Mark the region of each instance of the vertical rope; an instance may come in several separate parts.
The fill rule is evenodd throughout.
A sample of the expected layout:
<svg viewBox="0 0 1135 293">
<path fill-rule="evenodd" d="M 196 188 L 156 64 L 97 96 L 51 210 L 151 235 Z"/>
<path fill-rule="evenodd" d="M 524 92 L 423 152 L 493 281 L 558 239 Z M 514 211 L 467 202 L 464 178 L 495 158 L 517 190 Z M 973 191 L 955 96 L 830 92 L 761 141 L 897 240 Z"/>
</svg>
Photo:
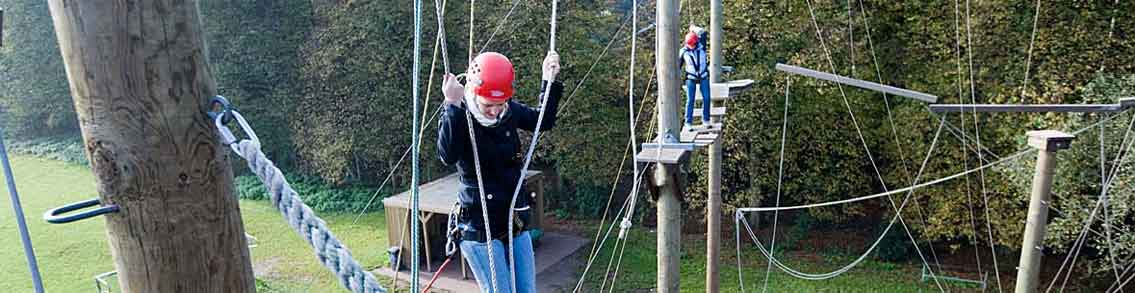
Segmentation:
<svg viewBox="0 0 1135 293">
<path fill-rule="evenodd" d="M 788 111 L 790 107 L 790 102 L 789 97 L 791 83 L 790 76 L 786 78 L 784 107 L 780 153 L 779 160 L 778 177 L 776 193 L 775 206 L 780 208 L 780 201 L 782 193 L 782 186 L 784 173 L 784 169 L 786 137 L 788 122 Z M 776 231 L 778 222 L 779 211 L 774 211 L 769 252 L 773 256 L 775 252 Z M 767 292 L 769 277 L 772 270 L 772 262 L 769 262 L 766 271 L 762 292 Z"/>
<path fill-rule="evenodd" d="M 526 180 L 528 169 L 532 159 L 532 155 L 537 145 L 545 115 L 545 111 L 548 98 L 548 92 L 551 88 L 554 80 L 548 80 L 547 83 L 541 91 L 539 112 L 535 129 L 527 152 L 525 156 L 525 160 L 520 171 L 519 178 L 510 202 L 508 214 L 508 224 L 510 228 L 515 218 L 515 211 L 517 198 L 523 185 Z M 510 273 L 510 280 L 511 288 L 516 289 L 515 272 L 515 254 L 513 248 L 514 235 L 511 230 L 506 232 L 509 247 L 508 254 Z M 553 6 L 551 24 L 551 33 L 550 37 L 552 40 L 550 44 L 549 52 L 555 52 L 554 41 L 555 37 L 556 9 L 558 0 L 553 0 Z"/>
<path fill-rule="evenodd" d="M 893 139 L 899 154 L 902 170 L 907 181 L 911 181 L 911 173 L 909 169 L 909 163 L 895 125 L 892 110 L 887 92 L 882 95 Z M 879 83 L 885 83 L 881 73 L 881 71 L 871 35 L 871 27 L 868 21 L 870 14 L 865 8 L 862 0 L 858 0 L 858 4 L 861 12 L 867 44 L 872 58 L 877 79 Z M 915 197 L 914 204 L 914 209 L 921 221 L 922 225 L 926 226 L 928 222 L 927 218 L 919 200 Z M 926 238 L 930 253 L 938 267 L 939 272 L 943 271 L 940 260 L 930 238 Z M 855 63 L 852 61 L 852 73 L 856 72 L 854 68 Z M 932 116 L 936 117 L 933 112 L 930 112 Z M 854 46 L 853 48 L 852 53 L 854 56 Z"/>
<path fill-rule="evenodd" d="M 860 141 L 871 164 L 878 180 L 885 190 L 889 190 L 875 161 L 858 122 L 852 109 L 846 93 L 842 85 L 837 83 L 837 87 L 843 99 L 843 102 L 848 112 Z M 805 0 L 808 7 L 812 22 L 819 42 L 832 72 L 837 72 L 832 55 L 826 44 L 825 39 L 818 24 L 815 14 L 814 8 L 810 0 Z M 911 241 L 912 245 L 922 261 L 929 267 L 929 265 L 924 254 L 917 244 L 917 241 L 903 219 L 900 214 L 897 218 L 908 237 Z M 901 209 L 899 209 L 893 198 L 888 196 L 887 199 L 897 213 L 901 213 Z M 932 276 L 941 291 L 945 291 L 941 284 L 940 280 L 936 277 L 932 270 L 930 270 Z"/>
<path fill-rule="evenodd" d="M 996 252 L 993 237 L 989 206 L 989 196 L 986 188 L 984 170 L 979 173 L 979 180 L 982 191 L 984 210 L 986 221 L 987 234 L 988 238 L 994 272 L 997 282 L 999 293 L 1002 289 L 1002 284 L 1000 276 Z M 971 22 L 971 8 L 970 1 L 966 0 L 966 14 L 967 50 L 969 83 L 971 104 L 976 104 L 976 100 L 975 85 L 973 77 L 972 31 Z M 975 110 L 971 112 L 974 126 L 975 136 L 975 142 L 978 148 L 982 148 L 980 136 L 980 129 L 979 120 Z M 979 164 L 984 161 L 984 156 L 982 152 L 977 153 Z"/>
<path fill-rule="evenodd" d="M 955 53 L 957 69 L 956 83 L 957 93 L 959 99 L 959 103 L 964 103 L 962 81 L 963 67 L 961 59 L 960 11 L 958 0 L 954 0 L 955 47 Z M 978 244 L 978 227 L 976 223 L 976 215 L 973 210 L 972 187 L 969 174 L 965 178 L 966 198 L 970 216 L 970 220 L 973 233 L 975 258 L 979 274 L 984 276 L 981 260 L 980 251 Z M 959 138 L 963 149 L 963 168 L 968 170 L 970 155 L 968 151 L 969 147 L 969 141 L 963 138 Z M 963 136 L 965 135 L 967 126 L 964 113 L 958 116 L 962 125 L 961 130 Z M 978 161 L 976 165 L 980 165 L 984 162 Z M 996 261 L 991 265 L 996 266 Z"/>
<path fill-rule="evenodd" d="M 411 258 L 410 292 L 418 292 L 419 288 L 419 282 L 418 278 L 420 253 L 418 249 L 418 242 L 420 230 L 419 221 L 419 202 L 420 198 L 419 189 L 419 180 L 420 170 L 419 166 L 420 148 L 418 137 L 418 122 L 420 118 L 419 107 L 419 87 L 421 32 L 421 18 L 422 0 L 414 0 L 414 22 L 415 28 L 413 46 L 412 90 L 413 102 L 412 143 L 413 148 L 411 157 L 412 163 L 412 182 L 411 197 L 412 201 L 411 210 Z"/>
<path fill-rule="evenodd" d="M 558 12 L 558 0 L 552 0 L 552 12 L 550 24 L 550 38 L 549 43 L 550 50 L 555 51 L 556 47 L 557 16 Z"/>
<path fill-rule="evenodd" d="M 475 169 L 481 206 L 481 212 L 483 220 L 486 237 L 486 248 L 488 255 L 488 261 L 490 268 L 489 272 L 491 284 L 489 286 L 490 292 L 498 292 L 500 288 L 497 288 L 496 261 L 492 241 L 493 240 L 487 208 L 487 198 L 484 191 L 483 176 L 480 160 L 479 152 L 477 147 L 476 136 L 473 128 L 474 126 L 470 113 L 465 113 L 466 124 L 470 141 L 470 147 L 473 152 Z M 473 47 L 475 21 L 474 14 L 475 0 L 470 0 L 470 20 L 469 41 L 468 46 L 469 48 L 468 63 L 471 68 L 473 61 Z M 473 105 L 466 105 L 466 111 L 473 111 Z"/>
<path fill-rule="evenodd" d="M 1031 62 L 1035 43 L 1040 12 L 1040 0 L 1037 0 L 1034 15 L 1034 21 L 1032 29 L 1028 51 L 1026 64 L 1026 68 L 1023 81 L 1021 87 L 1021 98 L 1025 98 L 1025 93 L 1028 85 L 1031 66 Z"/>
<path fill-rule="evenodd" d="M 631 46 L 629 71 L 628 80 L 628 98 L 629 104 L 628 113 L 632 153 L 637 154 L 636 118 L 634 110 L 634 89 L 637 39 L 636 35 L 638 18 L 637 15 L 638 0 L 632 0 L 631 33 Z M 629 201 L 629 209 L 620 224 L 620 230 L 616 244 L 617 249 L 619 240 L 623 241 L 623 247 L 619 250 L 618 259 L 615 266 L 615 273 L 612 278 L 610 292 L 614 292 L 615 287 L 622 258 L 625 251 L 627 231 L 632 226 L 631 219 L 633 218 L 637 201 L 638 190 L 641 183 L 639 173 L 639 167 L 637 161 L 633 164 L 633 183 Z"/>
</svg>

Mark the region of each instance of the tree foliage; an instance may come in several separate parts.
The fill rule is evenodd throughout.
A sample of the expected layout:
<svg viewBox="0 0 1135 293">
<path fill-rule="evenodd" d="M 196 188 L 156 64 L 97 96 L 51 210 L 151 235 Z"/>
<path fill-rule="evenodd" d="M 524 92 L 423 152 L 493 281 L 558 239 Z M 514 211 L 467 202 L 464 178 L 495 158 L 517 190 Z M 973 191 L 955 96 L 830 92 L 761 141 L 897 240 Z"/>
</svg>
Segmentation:
<svg viewBox="0 0 1135 293">
<path fill-rule="evenodd" d="M 724 63 L 737 69 L 725 79 L 755 79 L 752 90 L 727 102 L 729 116 L 725 124 L 723 193 L 727 213 L 738 207 L 773 205 L 779 192 L 782 205 L 813 203 L 873 194 L 955 174 L 1026 149 L 1023 133 L 1035 129 L 1075 130 L 1103 119 L 1113 119 L 1102 128 L 1083 131 L 1072 149 L 1061 155 L 1054 202 L 1056 213 L 1048 239 L 1051 249 L 1067 251 L 1101 197 L 1101 170 L 1119 170 L 1109 192 L 1110 204 L 1096 215 L 1111 225 L 1092 224 L 1092 230 L 1112 236 L 1086 242 L 1096 259 L 1132 252 L 1132 207 L 1125 156 L 1130 146 L 1122 145 L 1131 115 L 1108 117 L 1073 114 L 930 114 L 922 102 L 777 72 L 772 66 L 785 63 L 935 94 L 941 103 L 1111 103 L 1135 89 L 1134 4 L 1105 1 L 1043 2 L 1038 17 L 1034 1 L 805 1 L 725 1 Z M 371 0 L 339 1 L 202 1 L 209 53 L 222 94 L 232 99 L 254 124 L 270 155 L 296 172 L 327 183 L 377 185 L 392 171 L 394 186 L 407 187 L 411 172 L 393 169 L 411 143 L 412 7 L 403 1 Z M 549 206 L 588 216 L 601 215 L 612 180 L 619 178 L 616 200 L 628 196 L 631 167 L 623 158 L 630 134 L 628 111 L 638 113 L 636 142 L 652 139 L 656 89 L 653 64 L 655 53 L 653 29 L 637 35 L 636 73 L 630 77 L 630 1 L 584 1 L 560 2 L 556 49 L 562 55 L 565 90 L 557 128 L 541 137 L 535 164 L 558 175 L 567 188 L 555 194 Z M 1028 154 L 1017 161 L 913 192 L 903 215 L 917 236 L 960 249 L 991 242 L 1013 251 L 1019 245 L 1034 157 Z M 75 117 L 44 2 L 0 0 L 10 10 L 0 69 L 0 109 L 6 129 L 27 135 L 73 130 Z M 550 3 L 523 1 L 512 11 L 511 0 L 476 1 L 473 49 L 503 52 L 517 65 L 518 99 L 536 105 L 540 62 L 548 48 Z M 424 1 L 421 83 L 422 119 L 430 119 L 440 104 L 441 57 L 430 63 L 437 30 L 432 1 Z M 465 68 L 469 47 L 469 2 L 449 1 L 445 6 L 449 70 L 460 73 Z M 807 210 L 808 215 L 824 223 L 849 224 L 866 218 L 884 221 L 895 213 L 890 200 L 873 201 Z M 687 170 L 686 210 L 695 217 L 704 209 L 707 170 L 704 152 L 698 152 Z M 436 120 L 425 125 L 421 161 L 426 181 L 454 171 L 435 159 Z M 683 0 L 682 22 L 708 26 L 708 3 Z M 639 29 L 654 22 L 653 8 L 642 6 Z M 783 183 L 778 191 L 781 136 L 785 137 Z M 627 102 L 629 77 L 635 80 L 636 105 Z M 780 133 L 787 101 L 787 133 Z M 897 194 L 890 199 L 900 204 L 907 194 Z M 935 141 L 941 119 L 947 123 Z"/>
<path fill-rule="evenodd" d="M 58 45 L 51 22 L 47 1 L 0 0 L 0 7 L 7 8 L 4 17 L 4 46 L 0 48 L 0 125 L 10 135 L 21 137 L 45 136 L 59 134 L 78 129 L 76 114 L 71 103 L 70 93 Z"/>
</svg>

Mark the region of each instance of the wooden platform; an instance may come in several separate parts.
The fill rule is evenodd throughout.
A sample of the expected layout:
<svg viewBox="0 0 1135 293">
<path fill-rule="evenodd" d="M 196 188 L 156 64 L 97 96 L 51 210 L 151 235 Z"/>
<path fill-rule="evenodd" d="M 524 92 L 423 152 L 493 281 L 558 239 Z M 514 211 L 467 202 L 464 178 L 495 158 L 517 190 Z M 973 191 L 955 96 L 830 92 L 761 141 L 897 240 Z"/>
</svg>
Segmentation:
<svg viewBox="0 0 1135 293">
<path fill-rule="evenodd" d="M 710 117 L 723 117 L 726 113 L 726 107 L 714 107 L 710 109 Z M 699 118 L 703 117 L 703 108 L 695 108 L 693 111 L 693 118 Z"/>
<path fill-rule="evenodd" d="M 573 258 L 579 250 L 590 242 L 586 239 L 566 234 L 554 233 L 546 233 L 538 245 L 534 249 L 536 265 L 537 292 L 561 292 L 556 289 L 574 288 L 579 264 Z M 462 270 L 458 267 L 461 262 L 454 260 L 449 265 L 439 276 L 430 292 L 476 292 L 480 291 L 471 272 L 467 276 L 462 276 Z M 408 283 L 408 270 L 402 270 L 399 274 L 399 289 L 405 290 Z M 434 272 L 430 271 L 421 271 L 418 276 L 419 282 L 422 286 L 428 283 Z M 389 266 L 376 269 L 373 273 L 392 278 L 395 272 Z M 444 258 L 440 258 L 433 263 L 431 267 L 439 267 Z"/>
<path fill-rule="evenodd" d="M 458 193 L 463 187 L 457 173 L 439 179 L 419 186 L 419 202 L 421 231 L 420 248 L 427 253 L 423 253 L 424 268 L 433 271 L 429 264 L 435 260 L 444 259 L 445 232 L 448 215 L 458 200 Z M 410 190 L 400 194 L 383 199 L 386 214 L 388 241 L 388 247 L 402 246 L 407 248 L 411 246 L 409 234 L 409 229 L 407 225 L 409 210 Z M 519 196 L 530 196 L 535 193 L 532 207 L 531 228 L 541 228 L 544 208 L 543 197 L 544 189 L 540 171 L 529 171 L 526 175 L 525 185 L 530 194 Z M 401 261 L 405 267 L 410 267 L 410 250 L 403 251 Z M 512 196 L 509 194 L 497 196 Z"/>
<path fill-rule="evenodd" d="M 689 152 L 688 150 L 680 149 L 673 149 L 665 148 L 661 149 L 653 148 L 643 148 L 635 157 L 637 163 L 653 163 L 672 164 L 676 164 L 684 160 L 688 156 Z"/>
<path fill-rule="evenodd" d="M 736 80 L 718 83 L 710 83 L 710 96 L 712 101 L 722 101 L 728 99 L 729 97 L 738 95 L 750 88 L 756 81 L 749 79 L 743 79 L 741 80 Z M 695 94 L 700 97 L 701 95 L 701 88 L 699 87 Z M 686 92 L 686 88 L 683 84 L 683 92 Z"/>
</svg>

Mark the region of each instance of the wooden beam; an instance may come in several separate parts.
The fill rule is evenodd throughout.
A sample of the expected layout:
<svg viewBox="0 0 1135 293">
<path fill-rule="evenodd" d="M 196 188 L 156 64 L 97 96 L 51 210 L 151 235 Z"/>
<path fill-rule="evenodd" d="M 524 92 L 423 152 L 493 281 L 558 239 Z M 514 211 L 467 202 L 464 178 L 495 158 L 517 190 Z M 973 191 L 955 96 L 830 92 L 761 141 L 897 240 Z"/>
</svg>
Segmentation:
<svg viewBox="0 0 1135 293">
<path fill-rule="evenodd" d="M 919 92 L 876 83 L 823 72 L 813 70 L 805 68 L 778 63 L 775 69 L 785 72 L 829 81 L 856 87 L 882 92 L 914 99 L 929 103 L 933 103 L 937 101 L 937 96 Z"/>
<path fill-rule="evenodd" d="M 724 84 L 729 88 L 728 96 L 736 96 L 746 91 L 751 88 L 755 81 L 751 79 L 744 79 L 740 80 L 735 80 L 724 82 Z"/>
<path fill-rule="evenodd" d="M 221 143 L 213 122 L 206 114 L 209 99 L 217 93 L 209 63 L 197 1 L 154 0 L 130 6 L 120 2 L 48 0 L 87 154 L 102 203 L 118 205 L 121 211 L 105 215 L 106 232 L 122 292 L 255 292 L 256 288 L 240 210 L 234 190 L 229 148 Z"/>
<path fill-rule="evenodd" d="M 1027 113 L 1111 113 L 1124 111 L 1135 106 L 1135 97 L 1121 98 L 1120 102 L 1115 104 L 945 104 L 929 105 L 931 111 L 939 113 L 950 112 L 974 112 Z"/>
</svg>

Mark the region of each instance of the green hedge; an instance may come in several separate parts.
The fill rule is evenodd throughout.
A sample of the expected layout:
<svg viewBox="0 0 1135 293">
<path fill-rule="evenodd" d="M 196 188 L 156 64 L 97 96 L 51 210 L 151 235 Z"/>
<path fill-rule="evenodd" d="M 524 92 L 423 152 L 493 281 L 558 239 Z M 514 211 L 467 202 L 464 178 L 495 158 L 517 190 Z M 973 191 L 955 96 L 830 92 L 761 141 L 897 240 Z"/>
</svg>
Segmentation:
<svg viewBox="0 0 1135 293">
<path fill-rule="evenodd" d="M 346 187 L 329 185 L 316 178 L 306 178 L 298 176 L 287 176 L 291 186 L 305 203 L 317 212 L 329 212 L 356 213 L 362 211 L 373 195 L 375 199 L 367 209 L 368 213 L 384 209 L 380 199 L 390 195 L 388 193 L 376 194 L 376 189 L 367 187 L 353 186 Z M 267 200 L 269 195 L 258 177 L 250 175 L 236 176 L 234 182 L 236 193 L 241 199 L 258 200 Z"/>
</svg>

